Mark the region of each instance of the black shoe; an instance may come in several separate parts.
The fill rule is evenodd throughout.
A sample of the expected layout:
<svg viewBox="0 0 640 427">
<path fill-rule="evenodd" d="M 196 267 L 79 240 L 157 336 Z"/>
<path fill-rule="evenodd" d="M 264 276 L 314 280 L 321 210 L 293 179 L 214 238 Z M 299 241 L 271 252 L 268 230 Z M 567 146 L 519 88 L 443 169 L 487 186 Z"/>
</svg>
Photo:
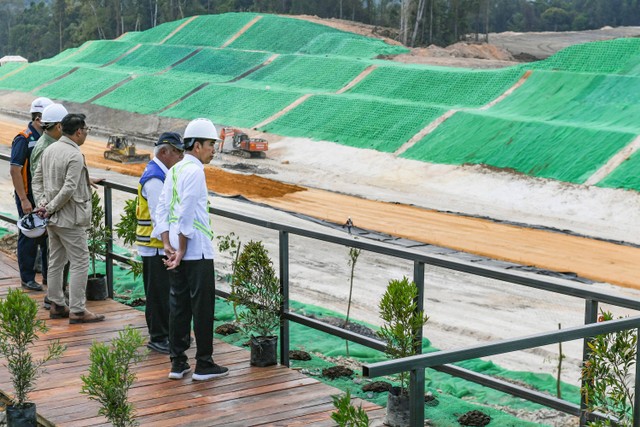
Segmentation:
<svg viewBox="0 0 640 427">
<path fill-rule="evenodd" d="M 191 371 L 190 365 L 186 362 L 172 362 L 171 370 L 168 376 L 169 379 L 182 379 L 185 374 Z"/>
<path fill-rule="evenodd" d="M 36 280 L 32 280 L 27 282 L 21 281 L 21 284 L 23 288 L 34 291 L 41 291 L 43 290 L 42 286 L 35 281 Z"/>
<path fill-rule="evenodd" d="M 49 297 L 45 296 L 43 305 L 44 309 L 49 310 L 50 310 L 51 302 L 48 298 Z"/>
<path fill-rule="evenodd" d="M 201 381 L 216 378 L 222 377 L 228 375 L 228 368 L 214 364 L 215 365 L 205 368 L 200 368 L 196 367 L 194 374 L 192 375 L 192 379 L 196 381 Z"/>
<path fill-rule="evenodd" d="M 149 341 L 147 345 L 148 348 L 156 352 L 164 354 L 169 354 L 170 352 L 169 346 L 169 342 L 166 338 L 164 341 Z"/>
</svg>

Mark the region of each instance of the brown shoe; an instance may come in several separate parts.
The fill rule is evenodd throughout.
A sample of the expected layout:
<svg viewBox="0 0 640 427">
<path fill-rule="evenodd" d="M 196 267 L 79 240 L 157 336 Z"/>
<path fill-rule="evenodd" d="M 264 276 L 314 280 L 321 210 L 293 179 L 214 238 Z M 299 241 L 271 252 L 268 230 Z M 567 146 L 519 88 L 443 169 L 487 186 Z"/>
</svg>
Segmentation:
<svg viewBox="0 0 640 427">
<path fill-rule="evenodd" d="M 79 313 L 75 313 L 71 312 L 69 315 L 69 324 L 86 323 L 93 323 L 103 321 L 106 316 L 93 313 L 87 310 Z"/>
<path fill-rule="evenodd" d="M 61 306 L 56 304 L 55 302 L 51 301 L 50 304 L 50 317 L 51 319 L 55 319 L 68 318 L 70 312 L 68 307 L 66 306 Z"/>
</svg>

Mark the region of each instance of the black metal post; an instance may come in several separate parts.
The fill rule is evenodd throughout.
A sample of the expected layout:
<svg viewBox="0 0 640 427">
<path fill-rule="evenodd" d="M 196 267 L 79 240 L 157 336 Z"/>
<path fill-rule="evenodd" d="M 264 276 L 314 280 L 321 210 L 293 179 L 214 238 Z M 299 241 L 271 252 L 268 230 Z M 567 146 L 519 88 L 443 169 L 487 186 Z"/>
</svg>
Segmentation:
<svg viewBox="0 0 640 427">
<path fill-rule="evenodd" d="M 422 367 L 417 369 L 412 369 L 410 372 L 409 397 L 410 401 L 410 427 L 420 427 L 424 426 L 424 400 L 425 378 L 425 371 Z"/>
<path fill-rule="evenodd" d="M 636 363 L 635 376 L 634 395 L 633 418 L 633 427 L 640 427 L 640 362 L 640 340 L 637 340 L 636 347 Z M 636 329 L 636 336 L 640 338 L 640 329 Z"/>
<path fill-rule="evenodd" d="M 585 299 L 585 316 L 584 321 L 585 325 L 595 323 L 597 322 L 598 305 L 598 301 L 591 299 Z M 587 415 L 586 410 L 587 406 L 584 396 L 581 396 L 580 407 L 581 413 L 579 423 L 580 427 L 586 426 L 587 420 Z M 590 353 L 589 347 L 588 345 L 590 338 L 583 338 L 583 365 L 588 360 Z M 581 378 L 581 389 L 584 389 L 586 378 Z"/>
<path fill-rule="evenodd" d="M 424 282 L 425 266 L 424 262 L 418 261 L 414 261 L 414 275 L 413 280 L 417 287 L 418 292 L 416 300 L 417 308 L 416 306 L 417 311 L 424 311 L 424 296 L 425 298 Z M 421 328 L 418 334 L 420 335 L 416 337 L 416 341 L 419 342 L 418 354 L 422 354 L 422 344 L 423 332 Z"/>
<path fill-rule="evenodd" d="M 114 295 L 113 288 L 113 259 L 112 255 L 113 247 L 113 240 L 111 236 L 107 241 L 106 247 L 105 264 L 108 295 L 109 298 L 113 299 Z M 104 200 L 105 222 L 105 226 L 112 237 L 113 232 L 113 225 L 112 214 L 113 210 L 112 205 L 112 189 L 107 185 L 104 186 Z"/>
<path fill-rule="evenodd" d="M 289 233 L 281 230 L 279 233 L 279 268 L 281 291 L 282 300 L 281 305 L 280 341 L 280 361 L 282 365 L 289 367 L 289 341 L 290 337 L 289 328 L 289 320 L 285 318 L 284 314 L 289 312 Z"/>
</svg>

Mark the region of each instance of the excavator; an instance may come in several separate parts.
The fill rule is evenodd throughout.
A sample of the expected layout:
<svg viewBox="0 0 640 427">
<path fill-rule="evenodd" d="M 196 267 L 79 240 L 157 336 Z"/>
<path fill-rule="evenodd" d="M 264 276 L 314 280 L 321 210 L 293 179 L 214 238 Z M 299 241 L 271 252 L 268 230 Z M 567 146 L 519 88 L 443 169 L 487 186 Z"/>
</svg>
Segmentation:
<svg viewBox="0 0 640 427">
<path fill-rule="evenodd" d="M 136 149 L 134 141 L 129 140 L 127 136 L 122 134 L 113 134 L 115 135 L 110 135 L 107 144 L 107 151 L 104 152 L 104 158 L 110 160 L 126 164 L 139 163 L 150 161 L 150 154 L 136 154 Z"/>
<path fill-rule="evenodd" d="M 226 152 L 232 154 L 245 158 L 250 158 L 254 157 L 261 158 L 265 158 L 268 147 L 268 143 L 265 139 L 259 138 L 251 138 L 240 129 L 229 127 L 223 127 L 220 136 L 221 141 L 219 146 L 218 151 L 222 153 Z M 224 146 L 229 138 L 231 141 L 231 148 L 225 151 Z"/>
</svg>

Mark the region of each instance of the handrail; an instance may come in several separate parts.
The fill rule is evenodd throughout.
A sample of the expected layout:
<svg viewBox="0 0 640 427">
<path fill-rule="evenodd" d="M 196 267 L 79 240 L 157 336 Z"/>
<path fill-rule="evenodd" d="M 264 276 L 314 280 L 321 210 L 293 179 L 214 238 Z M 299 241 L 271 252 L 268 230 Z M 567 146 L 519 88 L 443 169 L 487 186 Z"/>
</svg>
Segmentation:
<svg viewBox="0 0 640 427">
<path fill-rule="evenodd" d="M 536 347 L 538 342 L 558 342 L 564 340 L 583 338 L 583 361 L 588 357 L 589 351 L 586 338 L 612 329 L 613 325 L 627 325 L 640 326 L 636 317 L 622 321 L 613 321 L 595 325 L 599 302 L 640 311 L 640 300 L 612 295 L 571 284 L 564 280 L 551 277 L 539 278 L 530 273 L 501 270 L 497 268 L 420 252 L 412 249 L 394 247 L 385 243 L 361 240 L 300 228 L 215 207 L 208 210 L 211 214 L 277 231 L 279 235 L 279 268 L 282 299 L 281 314 L 283 319 L 280 330 L 280 363 L 289 366 L 289 322 L 295 322 L 363 345 L 383 352 L 385 343 L 289 311 L 289 234 L 348 247 L 355 248 L 410 261 L 414 263 L 413 280 L 417 286 L 421 301 L 424 297 L 424 284 L 425 264 L 583 299 L 585 303 L 584 322 L 588 325 L 516 339 L 511 339 L 460 350 L 431 353 L 393 361 L 364 365 L 363 374 L 370 376 L 380 376 L 380 372 L 410 370 L 411 426 L 420 426 L 424 425 L 424 411 L 416 408 L 423 408 L 424 376 L 424 367 L 429 367 L 470 381 L 515 395 L 570 414 L 581 415 L 580 426 L 585 425 L 584 402 L 579 406 L 557 398 L 450 364 L 456 361 L 514 350 L 525 343 L 534 344 L 524 348 Z M 137 188 L 106 180 L 99 184 L 104 187 L 105 225 L 108 229 L 113 230 L 112 194 L 114 190 L 137 195 Z M 111 241 L 107 248 L 106 261 L 109 296 L 113 298 L 113 261 L 128 262 L 130 258 L 113 253 Z M 216 289 L 216 295 L 228 299 L 228 293 Z M 0 219 L 15 223 L 15 219 L 0 214 Z M 0 160 L 10 161 L 10 157 L 0 153 Z M 634 411 L 640 406 L 640 402 L 635 402 Z M 640 426 L 635 420 L 639 417 L 634 417 L 634 426 Z"/>
</svg>

